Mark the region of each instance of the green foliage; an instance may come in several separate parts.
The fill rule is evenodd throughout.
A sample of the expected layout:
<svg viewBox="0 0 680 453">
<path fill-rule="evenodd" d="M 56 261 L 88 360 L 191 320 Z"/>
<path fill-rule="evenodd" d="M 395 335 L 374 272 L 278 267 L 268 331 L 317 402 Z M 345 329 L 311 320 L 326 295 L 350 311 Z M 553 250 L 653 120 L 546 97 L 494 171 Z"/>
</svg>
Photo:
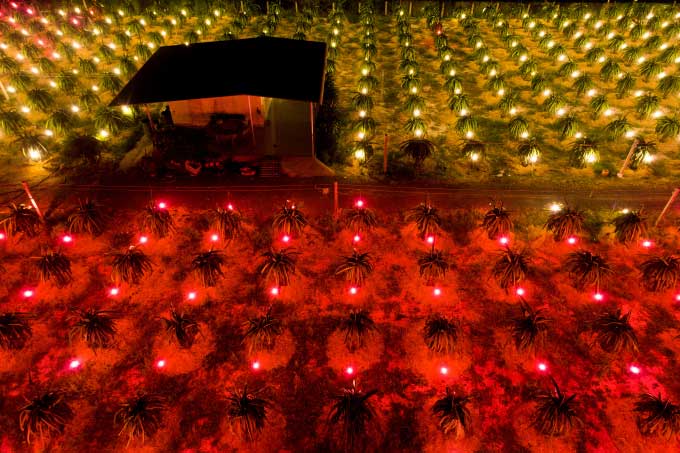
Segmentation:
<svg viewBox="0 0 680 453">
<path fill-rule="evenodd" d="M 343 389 L 341 393 L 333 397 L 334 402 L 331 408 L 329 416 L 329 423 L 340 426 L 341 432 L 342 444 L 345 451 L 358 451 L 362 450 L 359 444 L 365 439 L 369 425 L 375 417 L 375 411 L 369 399 L 377 393 L 377 389 L 366 392 L 361 391 L 356 384 L 356 380 L 353 380 L 351 387 Z"/>
<path fill-rule="evenodd" d="M 108 348 L 111 344 L 117 332 L 115 321 L 115 313 L 110 311 L 105 311 L 88 308 L 90 309 L 78 310 L 77 321 L 71 329 L 69 333 L 69 342 L 75 337 L 78 337 L 85 341 L 91 349 Z"/>
<path fill-rule="evenodd" d="M 350 353 L 354 353 L 358 349 L 364 348 L 365 340 L 373 334 L 377 329 L 367 310 L 351 310 L 348 315 L 340 322 L 339 331 L 344 334 L 344 343 Z"/>
<path fill-rule="evenodd" d="M 543 77 L 539 75 L 535 75 L 531 80 L 531 89 L 534 94 L 540 93 L 544 91 L 544 90 L 548 88 L 548 86 L 547 82 L 544 77 Z"/>
<path fill-rule="evenodd" d="M 71 408 L 62 393 L 56 392 L 47 392 L 27 401 L 25 405 L 20 408 L 19 423 L 21 431 L 26 433 L 26 438 L 28 445 L 36 437 L 41 441 L 46 439 L 52 434 L 62 434 L 68 421 L 73 415 Z"/>
<path fill-rule="evenodd" d="M 53 96 L 46 90 L 42 89 L 30 89 L 26 94 L 26 101 L 28 106 L 32 109 L 37 110 L 41 112 L 46 113 L 55 105 L 55 100 Z"/>
<path fill-rule="evenodd" d="M 438 425 L 444 434 L 453 434 L 454 438 L 459 439 L 464 437 L 467 433 L 471 432 L 471 415 L 469 409 L 466 407 L 470 400 L 470 396 L 458 395 L 447 386 L 445 396 L 437 400 L 432 407 L 432 413 L 440 419 Z"/>
<path fill-rule="evenodd" d="M 59 135 L 68 133 L 76 125 L 76 118 L 70 111 L 63 109 L 57 109 L 50 114 L 47 119 L 45 124 L 46 128 Z"/>
<path fill-rule="evenodd" d="M 362 286 L 367 277 L 373 270 L 373 266 L 371 262 L 371 255 L 368 253 L 360 253 L 356 250 L 354 250 L 352 255 L 343 257 L 343 262 L 335 269 L 335 275 L 344 277 L 346 281 L 350 282 L 354 286 Z"/>
<path fill-rule="evenodd" d="M 102 145 L 100 141 L 93 137 L 86 135 L 76 135 L 68 138 L 62 147 L 61 156 L 64 162 L 70 165 L 80 165 L 85 164 L 92 166 L 98 163 L 102 150 Z"/>
<path fill-rule="evenodd" d="M 144 275 L 152 270 L 152 262 L 142 250 L 131 245 L 125 252 L 114 252 L 109 255 L 113 257 L 112 266 L 112 271 L 111 276 L 114 282 L 118 283 L 123 282 L 128 283 L 137 284 Z"/>
<path fill-rule="evenodd" d="M 123 114 L 121 110 L 117 108 L 102 106 L 94 113 L 94 124 L 96 129 L 101 130 L 106 130 L 112 134 L 116 134 L 128 124 L 128 120 Z"/>
<path fill-rule="evenodd" d="M 30 123 L 28 121 L 25 117 L 14 109 L 6 110 L 2 109 L 0 112 L 0 130 L 6 135 L 10 136 L 19 134 L 24 128 L 28 127 Z"/>
<path fill-rule="evenodd" d="M 571 236 L 579 234 L 584 229 L 585 219 L 583 214 L 581 211 L 567 207 L 565 209 L 553 214 L 551 214 L 546 223 L 545 228 L 549 231 L 553 233 L 553 237 L 555 241 L 562 241 Z"/>
<path fill-rule="evenodd" d="M 48 252 L 39 257 L 35 258 L 39 277 L 42 282 L 47 282 L 53 280 L 57 286 L 62 287 L 70 283 L 72 279 L 72 275 L 70 259 L 62 253 L 51 251 L 53 252 Z"/>
<path fill-rule="evenodd" d="M 100 82 L 99 84 L 103 90 L 113 95 L 117 95 L 121 90 L 123 86 L 123 82 L 121 80 L 118 76 L 111 72 L 102 72 L 100 75 Z"/>
<path fill-rule="evenodd" d="M 571 114 L 563 117 L 558 120 L 556 124 L 560 131 L 560 138 L 562 139 L 574 137 L 582 128 L 582 125 L 575 114 Z"/>
<path fill-rule="evenodd" d="M 90 112 L 98 105 L 101 103 L 101 99 L 92 89 L 87 89 L 82 91 L 78 98 L 78 102 L 81 108 L 86 111 Z"/>
<path fill-rule="evenodd" d="M 628 121 L 626 116 L 619 116 L 606 125 L 604 129 L 610 140 L 617 140 L 624 136 L 628 132 L 633 128 Z"/>
<path fill-rule="evenodd" d="M 162 318 L 166 332 L 169 334 L 172 339 L 176 341 L 181 348 L 190 348 L 193 344 L 200 330 L 197 322 L 191 317 L 183 313 L 178 311 L 173 307 L 171 310 L 169 318 Z"/>
<path fill-rule="evenodd" d="M 674 139 L 680 136 L 680 118 L 673 116 L 661 116 L 656 122 L 655 131 L 658 137 L 663 141 L 669 139 Z"/>
<path fill-rule="evenodd" d="M 167 209 L 158 207 L 158 206 L 152 203 L 147 206 L 144 211 L 143 224 L 143 229 L 151 233 L 158 238 L 163 238 L 174 231 L 174 222 L 170 213 Z"/>
<path fill-rule="evenodd" d="M 593 113 L 592 115 L 594 119 L 599 118 L 604 112 L 610 108 L 610 105 L 605 95 L 600 95 L 593 97 L 589 103 L 589 106 Z"/>
<path fill-rule="evenodd" d="M 280 233 L 288 235 L 301 235 L 304 229 L 308 224 L 304 213 L 294 205 L 290 205 L 285 204 L 275 215 L 273 221 L 273 228 Z"/>
<path fill-rule="evenodd" d="M 114 424 L 118 424 L 122 427 L 119 432 L 119 436 L 125 434 L 128 438 L 126 446 L 136 439 L 140 439 L 143 444 L 148 435 L 152 435 L 161 425 L 161 417 L 163 412 L 166 408 L 165 400 L 161 396 L 150 394 L 141 394 L 122 403 L 119 409 L 114 416 Z"/>
<path fill-rule="evenodd" d="M 447 91 L 450 95 L 462 93 L 463 88 L 462 87 L 462 82 L 460 76 L 450 76 L 445 80 L 444 86 Z"/>
<path fill-rule="evenodd" d="M 570 165 L 576 168 L 582 168 L 589 164 L 593 164 L 599 160 L 599 153 L 596 142 L 586 138 L 575 141 L 572 143 L 570 151 Z"/>
<path fill-rule="evenodd" d="M 532 426 L 544 435 L 555 436 L 563 435 L 572 428 L 574 424 L 581 421 L 578 416 L 575 407 L 575 399 L 576 395 L 569 396 L 561 392 L 554 378 L 550 377 L 555 391 L 541 391 L 535 396 L 536 408 L 532 420 Z"/>
<path fill-rule="evenodd" d="M 489 239 L 494 240 L 500 237 L 509 234 L 512 229 L 513 225 L 509 212 L 504 208 L 502 203 L 497 205 L 494 203 L 492 208 L 486 212 L 482 222 L 482 227 L 485 231 Z"/>
<path fill-rule="evenodd" d="M 617 98 L 621 99 L 627 96 L 632 91 L 636 84 L 636 79 L 631 73 L 627 73 L 617 81 L 616 88 Z"/>
<path fill-rule="evenodd" d="M 222 267 L 225 263 L 225 258 L 222 252 L 215 250 L 211 250 L 198 254 L 192 261 L 191 268 L 204 287 L 212 287 L 216 285 L 218 280 L 224 275 Z"/>
<path fill-rule="evenodd" d="M 660 101 L 658 96 L 651 94 L 646 94 L 639 97 L 636 103 L 635 109 L 638 115 L 641 119 L 647 119 L 658 109 L 660 105 Z"/>
<path fill-rule="evenodd" d="M 444 317 L 438 314 L 433 314 L 426 319 L 423 334 L 425 343 L 429 349 L 433 352 L 441 354 L 449 354 L 455 351 L 460 333 L 460 329 L 457 323 L 450 319 Z"/>
<path fill-rule="evenodd" d="M 492 274 L 501 288 L 506 290 L 510 287 L 514 287 L 526 278 L 529 271 L 530 260 L 526 251 L 514 251 L 507 247 L 499 253 L 499 257 L 492 270 Z"/>
<path fill-rule="evenodd" d="M 594 321 L 592 326 L 596 339 L 603 351 L 617 354 L 622 352 L 635 353 L 639 352 L 639 344 L 633 328 L 630 324 L 630 312 L 623 314 L 620 307 L 614 311 L 605 313 Z"/>
<path fill-rule="evenodd" d="M 427 158 L 433 154 L 435 150 L 435 144 L 426 139 L 420 139 L 414 138 L 403 141 L 401 144 L 400 142 L 399 151 L 410 157 L 413 161 L 416 171 L 420 170 L 426 158 Z"/>
<path fill-rule="evenodd" d="M 26 343 L 32 336 L 32 330 L 29 322 L 34 316 L 28 313 L 12 312 L 0 313 L 0 349 L 7 350 L 18 350 L 24 347 Z"/>
<path fill-rule="evenodd" d="M 586 72 L 577 77 L 573 83 L 572 88 L 575 89 L 578 96 L 581 96 L 585 94 L 590 90 L 595 88 L 595 83 L 590 76 Z"/>
<path fill-rule="evenodd" d="M 530 350 L 544 345 L 547 334 L 547 327 L 551 320 L 543 315 L 540 309 L 536 310 L 532 309 L 524 300 L 521 300 L 521 316 L 512 320 L 511 334 L 518 351 Z"/>
<path fill-rule="evenodd" d="M 639 69 L 639 73 L 643 78 L 645 82 L 648 82 L 650 78 L 659 76 L 664 69 L 664 65 L 655 59 L 650 59 L 645 61 L 640 65 Z"/>
<path fill-rule="evenodd" d="M 639 265 L 642 278 L 642 283 L 645 289 L 649 291 L 655 292 L 668 290 L 676 287 L 677 282 L 680 277 L 680 258 L 674 255 L 666 255 L 664 256 L 655 256 L 646 260 Z"/>
<path fill-rule="evenodd" d="M 55 81 L 59 90 L 64 94 L 69 95 L 75 95 L 80 86 L 78 79 L 72 72 L 66 71 L 61 71 L 56 77 Z"/>
<path fill-rule="evenodd" d="M 669 75 L 659 80 L 656 90 L 662 93 L 663 98 L 667 98 L 668 96 L 680 94 L 680 76 L 676 75 Z"/>
<path fill-rule="evenodd" d="M 649 392 L 640 396 L 640 398 L 634 405 L 633 411 L 637 413 L 637 417 L 636 421 L 639 431 L 644 435 L 650 436 L 655 435 L 660 435 L 668 439 L 680 433 L 680 406 L 671 402 L 669 399 L 663 399 L 660 392 L 655 396 Z"/>
<path fill-rule="evenodd" d="M 265 277 L 266 280 L 273 280 L 277 287 L 282 286 L 288 286 L 290 279 L 296 272 L 295 257 L 298 253 L 288 248 L 277 251 L 272 248 L 261 256 L 265 258 L 258 268 L 258 272 Z"/>
<path fill-rule="evenodd" d="M 564 267 L 573 279 L 574 286 L 578 288 L 582 288 L 586 286 L 593 285 L 599 290 L 601 282 L 611 274 L 612 270 L 603 257 L 594 254 L 588 251 L 578 251 L 568 254 Z"/>
<path fill-rule="evenodd" d="M 528 138 L 528 132 L 529 124 L 527 120 L 520 116 L 516 116 L 509 122 L 508 127 L 509 132 L 512 137 L 516 139 L 524 138 Z"/>
<path fill-rule="evenodd" d="M 0 225 L 9 237 L 22 233 L 29 237 L 34 237 L 38 235 L 42 227 L 42 221 L 38 214 L 32 208 L 22 204 L 17 205 L 13 203 L 8 206 L 9 214 L 0 221 Z"/>
<path fill-rule="evenodd" d="M 251 318 L 243 324 L 243 328 L 244 332 L 243 341 L 247 346 L 249 354 L 266 350 L 270 350 L 274 348 L 276 339 L 282 332 L 281 321 L 272 316 L 272 306 L 264 315 L 259 317 Z"/>
<path fill-rule="evenodd" d="M 231 422 L 235 423 L 242 438 L 247 442 L 252 442 L 263 429 L 267 418 L 266 411 L 270 403 L 266 400 L 257 396 L 257 392 L 250 392 L 246 386 L 241 390 L 235 390 L 231 392 L 227 399 L 227 415 Z"/>
<path fill-rule="evenodd" d="M 540 158 L 541 152 L 537 142 L 535 138 L 530 138 L 530 139 L 521 141 L 517 147 L 517 153 L 520 159 L 521 165 L 525 167 L 531 164 L 535 164 Z"/>
<path fill-rule="evenodd" d="M 613 221 L 615 228 L 615 234 L 618 241 L 622 243 L 631 243 L 636 242 L 643 236 L 647 234 L 647 222 L 641 211 L 630 211 L 630 212 L 619 215 Z"/>
<path fill-rule="evenodd" d="M 542 105 L 546 112 L 551 114 L 555 114 L 559 109 L 566 106 L 566 99 L 561 94 L 557 93 L 552 93 L 545 100 Z"/>
<path fill-rule="evenodd" d="M 478 122 L 476 118 L 470 115 L 466 115 L 460 117 L 457 121 L 455 127 L 456 130 L 459 134 L 467 136 L 469 132 L 474 133 L 478 130 Z"/>
<path fill-rule="evenodd" d="M 470 111 L 470 103 L 468 95 L 464 94 L 455 94 L 450 96 L 448 101 L 448 105 L 450 109 L 454 112 L 459 113 L 462 111 Z"/>
</svg>

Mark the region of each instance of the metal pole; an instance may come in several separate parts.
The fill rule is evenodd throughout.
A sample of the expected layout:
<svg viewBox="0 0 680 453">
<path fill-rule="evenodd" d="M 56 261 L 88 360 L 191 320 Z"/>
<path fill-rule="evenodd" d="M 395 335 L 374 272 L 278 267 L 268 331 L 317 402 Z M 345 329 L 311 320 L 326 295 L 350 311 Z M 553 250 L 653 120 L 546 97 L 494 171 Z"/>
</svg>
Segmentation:
<svg viewBox="0 0 680 453">
<path fill-rule="evenodd" d="M 45 221 L 42 213 L 37 204 L 37 203 L 32 195 L 30 190 L 26 181 L 22 181 L 22 185 L 32 205 L 41 219 L 41 220 Z"/>
<path fill-rule="evenodd" d="M 667 211 L 680 193 L 680 188 L 675 188 L 673 191 L 671 196 L 660 214 L 655 222 L 654 226 L 657 227 L 660 222 L 665 215 Z"/>
<path fill-rule="evenodd" d="M 634 151 L 639 143 L 637 138 L 635 138 L 627 155 L 620 170 L 617 174 L 617 177 L 622 178 L 624 170 L 626 169 L 628 165 Z"/>
</svg>

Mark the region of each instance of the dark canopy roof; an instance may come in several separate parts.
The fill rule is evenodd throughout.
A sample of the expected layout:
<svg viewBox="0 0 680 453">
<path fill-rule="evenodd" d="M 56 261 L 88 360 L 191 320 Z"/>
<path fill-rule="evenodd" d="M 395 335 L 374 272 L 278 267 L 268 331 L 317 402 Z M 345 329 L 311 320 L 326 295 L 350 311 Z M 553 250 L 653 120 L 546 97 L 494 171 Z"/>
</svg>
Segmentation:
<svg viewBox="0 0 680 453">
<path fill-rule="evenodd" d="M 251 95 L 321 103 L 322 99 L 325 69 L 326 43 L 268 37 L 258 38 L 168 46 L 161 47 L 157 50 L 111 102 L 111 106 L 162 102 L 239 95 Z"/>
</svg>

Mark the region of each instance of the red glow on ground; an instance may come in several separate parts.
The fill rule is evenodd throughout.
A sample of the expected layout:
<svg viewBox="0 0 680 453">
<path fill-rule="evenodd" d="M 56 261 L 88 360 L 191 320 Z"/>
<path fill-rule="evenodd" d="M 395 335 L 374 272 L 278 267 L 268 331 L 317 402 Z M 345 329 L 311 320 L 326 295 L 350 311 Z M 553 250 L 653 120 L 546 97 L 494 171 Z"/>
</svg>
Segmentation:
<svg viewBox="0 0 680 453">
<path fill-rule="evenodd" d="M 525 293 L 525 289 L 520 287 L 516 289 L 516 295 L 521 296 L 523 296 Z"/>
<path fill-rule="evenodd" d="M 167 204 L 164 202 L 159 202 L 158 204 L 158 208 L 161 209 L 165 209 L 167 208 Z"/>
<path fill-rule="evenodd" d="M 146 236 L 141 236 L 139 239 L 139 243 L 142 244 L 146 244 L 148 241 L 148 237 Z"/>
<path fill-rule="evenodd" d="M 251 366 L 253 370 L 259 370 L 261 366 L 260 362 L 258 361 L 254 361 Z"/>
<path fill-rule="evenodd" d="M 364 206 L 364 201 L 362 199 L 358 199 L 355 203 L 355 206 L 359 208 L 365 207 Z"/>
<path fill-rule="evenodd" d="M 190 300 L 195 300 L 197 296 L 197 293 L 192 291 L 187 294 L 187 299 Z"/>
<path fill-rule="evenodd" d="M 219 236 L 216 234 L 212 234 L 210 238 L 211 241 L 213 242 L 217 242 L 219 240 Z"/>
<path fill-rule="evenodd" d="M 0 232 L 0 240 L 5 240 L 6 238 L 6 234 L 2 232 Z"/>
<path fill-rule="evenodd" d="M 442 366 L 439 371 L 441 375 L 447 375 L 449 370 L 448 369 L 446 366 Z"/>
<path fill-rule="evenodd" d="M 73 242 L 73 237 L 70 235 L 64 235 L 61 240 L 62 240 L 63 243 L 69 244 Z"/>
<path fill-rule="evenodd" d="M 234 208 L 233 204 L 230 203 L 227 205 L 227 209 L 230 210 L 234 210 Z"/>
<path fill-rule="evenodd" d="M 156 368 L 161 369 L 165 367 L 166 365 L 166 361 L 163 359 L 157 360 L 155 364 Z"/>
<path fill-rule="evenodd" d="M 442 292 L 440 288 L 434 288 L 433 293 L 434 296 L 440 296 Z"/>
<path fill-rule="evenodd" d="M 353 367 L 351 366 L 349 366 L 344 369 L 346 370 L 344 370 L 347 375 L 353 375 L 355 371 Z"/>
<path fill-rule="evenodd" d="M 603 294 L 598 292 L 599 293 L 595 293 L 593 297 L 596 301 L 600 301 L 604 300 L 604 296 Z"/>
<path fill-rule="evenodd" d="M 112 296 L 116 296 L 118 295 L 120 291 L 119 288 L 115 287 L 109 289 L 109 295 Z"/>
<path fill-rule="evenodd" d="M 640 367 L 639 367 L 635 365 L 630 365 L 629 370 L 631 373 L 636 375 L 640 374 L 641 370 Z"/>
<path fill-rule="evenodd" d="M 509 238 L 506 236 L 501 236 L 499 239 L 500 244 L 505 245 L 507 245 L 509 242 Z"/>
<path fill-rule="evenodd" d="M 360 235 L 356 234 L 358 235 L 354 235 L 353 240 L 353 242 L 359 242 L 361 239 Z"/>
<path fill-rule="evenodd" d="M 82 367 L 82 362 L 78 359 L 73 359 L 69 362 L 68 367 L 71 370 L 76 370 Z"/>
<path fill-rule="evenodd" d="M 357 294 L 358 290 L 358 288 L 356 287 L 350 287 L 349 292 L 349 293 L 353 295 Z"/>
<path fill-rule="evenodd" d="M 653 246 L 653 242 L 649 240 L 646 240 L 642 241 L 642 246 L 646 248 L 649 248 Z"/>
<path fill-rule="evenodd" d="M 272 296 L 276 296 L 279 295 L 280 291 L 281 290 L 277 287 L 273 287 L 272 289 L 271 287 L 270 293 Z"/>
<path fill-rule="evenodd" d="M 675 296 L 675 300 L 679 302 L 680 302 L 680 294 L 678 294 Z"/>
<path fill-rule="evenodd" d="M 434 244 L 435 240 L 434 236 L 428 236 L 426 240 L 428 244 Z"/>
<path fill-rule="evenodd" d="M 28 289 L 22 292 L 23 297 L 26 298 L 30 298 L 34 296 L 35 294 L 34 290 Z"/>
<path fill-rule="evenodd" d="M 577 238 L 573 236 L 572 236 L 567 239 L 568 244 L 572 245 L 576 244 L 577 240 Z"/>
<path fill-rule="evenodd" d="M 290 240 L 291 239 L 289 235 L 284 235 L 281 239 L 284 243 L 288 243 Z"/>
<path fill-rule="evenodd" d="M 539 362 L 537 365 L 538 370 L 542 372 L 546 372 L 548 368 L 548 365 L 544 362 Z"/>
</svg>

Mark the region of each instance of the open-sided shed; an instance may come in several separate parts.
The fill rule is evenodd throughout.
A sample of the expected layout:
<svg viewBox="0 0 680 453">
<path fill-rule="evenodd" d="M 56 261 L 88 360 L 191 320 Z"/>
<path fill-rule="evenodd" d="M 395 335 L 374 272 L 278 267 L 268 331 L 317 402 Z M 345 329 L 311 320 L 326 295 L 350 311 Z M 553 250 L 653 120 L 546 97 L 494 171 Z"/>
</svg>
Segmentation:
<svg viewBox="0 0 680 453">
<path fill-rule="evenodd" d="M 326 43 L 268 37 L 159 47 L 111 102 L 111 106 L 164 103 L 169 106 L 175 124 L 205 128 L 216 119 L 227 123 L 239 117 L 245 121 L 239 135 L 246 141 L 252 141 L 246 151 L 258 155 L 299 156 L 314 156 L 314 116 L 316 108 L 322 101 L 325 71 Z"/>
</svg>

